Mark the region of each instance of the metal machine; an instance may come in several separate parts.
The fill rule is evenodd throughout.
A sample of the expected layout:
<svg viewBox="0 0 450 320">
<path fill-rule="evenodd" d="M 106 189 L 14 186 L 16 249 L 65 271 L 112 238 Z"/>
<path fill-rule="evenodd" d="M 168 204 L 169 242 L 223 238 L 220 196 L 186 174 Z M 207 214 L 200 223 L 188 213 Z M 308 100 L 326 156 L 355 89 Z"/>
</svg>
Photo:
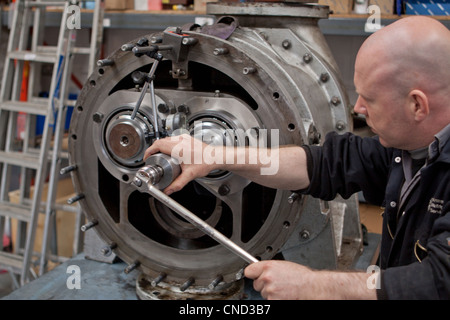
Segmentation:
<svg viewBox="0 0 450 320">
<path fill-rule="evenodd" d="M 343 133 L 351 129 L 348 100 L 335 63 L 317 23 L 319 19 L 328 17 L 329 7 L 313 4 L 291 3 L 208 3 L 207 13 L 217 17 L 215 25 L 201 27 L 196 25 L 173 27 L 126 43 L 106 59 L 100 61 L 81 92 L 71 121 L 69 148 L 73 183 L 88 223 L 83 229 L 92 227 L 107 244 L 103 251 L 105 255 L 112 251 L 129 265 L 125 272 L 138 268 L 141 274 L 137 282 L 137 294 L 144 299 L 210 299 L 239 298 L 243 289 L 242 271 L 247 262 L 214 240 L 154 197 L 138 188 L 134 183 L 137 172 L 145 165 L 143 158 L 144 152 L 156 139 L 171 135 L 179 129 L 213 143 L 225 143 L 232 146 L 246 146 L 264 136 L 268 147 L 290 144 L 320 144 L 322 135 L 333 130 Z M 361 231 L 356 198 L 326 202 L 303 196 L 288 190 L 276 190 L 262 186 L 229 172 L 219 171 L 191 182 L 182 190 L 171 195 L 171 199 L 192 212 L 248 253 L 262 260 L 275 258 L 295 261 L 317 268 L 345 268 L 351 266 L 362 250 Z"/>
</svg>

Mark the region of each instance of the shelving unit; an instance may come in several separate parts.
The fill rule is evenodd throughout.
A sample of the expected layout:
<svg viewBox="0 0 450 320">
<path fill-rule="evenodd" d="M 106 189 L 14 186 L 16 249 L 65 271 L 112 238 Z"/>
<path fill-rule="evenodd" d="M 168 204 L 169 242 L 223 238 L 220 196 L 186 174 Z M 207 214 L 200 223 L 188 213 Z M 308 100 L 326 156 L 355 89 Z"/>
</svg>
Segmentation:
<svg viewBox="0 0 450 320">
<path fill-rule="evenodd" d="M 145 29 L 150 32 L 163 30 L 168 26 L 180 26 L 194 21 L 196 17 L 210 17 L 203 12 L 199 12 L 187 10 L 183 11 L 166 10 L 158 11 L 146 11 L 126 10 L 124 11 L 106 11 L 104 18 L 104 28 L 110 28 L 133 29 Z M 319 21 L 319 25 L 322 31 L 325 35 L 340 35 L 359 36 L 370 35 L 364 31 L 364 26 L 369 15 L 349 14 L 333 14 L 327 19 L 323 19 Z M 61 18 L 61 11 L 56 10 L 48 13 L 46 19 L 48 26 L 58 26 Z M 81 27 L 88 25 L 89 21 L 92 21 L 92 10 L 81 10 Z M 387 25 L 406 15 L 399 16 L 395 15 L 381 15 L 381 25 Z M 450 16 L 432 16 L 439 20 L 450 29 Z M 4 8 L 1 13 L 2 14 L 1 21 L 3 25 L 6 25 L 8 20 L 8 9 Z"/>
</svg>

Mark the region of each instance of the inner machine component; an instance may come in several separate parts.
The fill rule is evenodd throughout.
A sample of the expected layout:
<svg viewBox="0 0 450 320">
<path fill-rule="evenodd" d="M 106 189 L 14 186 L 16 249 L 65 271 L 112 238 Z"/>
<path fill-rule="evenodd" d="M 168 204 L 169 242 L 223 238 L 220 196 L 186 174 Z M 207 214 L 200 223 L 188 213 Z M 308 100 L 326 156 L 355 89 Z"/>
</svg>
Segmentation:
<svg viewBox="0 0 450 320">
<path fill-rule="evenodd" d="M 326 132 L 333 130 L 343 133 L 351 129 L 347 95 L 339 78 L 337 68 L 317 24 L 318 19 L 328 17 L 329 7 L 311 4 L 289 3 L 209 3 L 207 11 L 218 18 L 215 25 L 201 28 L 195 25 L 182 28 L 169 27 L 163 32 L 150 34 L 125 44 L 106 59 L 112 63 L 99 65 L 82 90 L 71 122 L 69 149 L 74 188 L 81 195 L 80 204 L 88 220 L 98 234 L 119 257 L 129 264 L 127 271 L 138 269 L 141 273 L 136 287 L 140 298 L 236 298 L 242 290 L 242 271 L 247 263 L 206 235 L 149 194 L 140 192 L 132 182 L 138 170 L 144 166 L 143 154 L 155 139 L 177 133 L 181 128 L 208 143 L 220 143 L 233 146 L 246 146 L 261 138 L 271 147 L 289 144 L 319 144 Z M 361 236 L 358 212 L 354 198 L 327 203 L 284 190 L 276 190 L 259 185 L 229 172 L 211 172 L 207 177 L 196 179 L 171 197 L 246 251 L 259 259 L 284 258 L 320 268 L 334 268 L 351 265 L 361 250 Z"/>
</svg>

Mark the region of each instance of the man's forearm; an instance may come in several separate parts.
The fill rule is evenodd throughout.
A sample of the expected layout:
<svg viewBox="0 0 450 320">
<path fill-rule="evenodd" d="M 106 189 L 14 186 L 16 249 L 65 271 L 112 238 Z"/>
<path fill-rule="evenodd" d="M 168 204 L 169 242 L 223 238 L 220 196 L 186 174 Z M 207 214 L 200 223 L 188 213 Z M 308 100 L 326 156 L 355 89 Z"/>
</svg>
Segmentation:
<svg viewBox="0 0 450 320">
<path fill-rule="evenodd" d="M 354 300 L 360 299 L 367 300 L 377 299 L 376 289 L 371 289 L 367 283 L 370 274 L 362 272 L 350 272 L 328 271 L 316 271 L 324 289 L 323 293 L 325 293 L 324 299 L 330 299 L 341 300 L 345 299 Z"/>
<path fill-rule="evenodd" d="M 286 146 L 284 147 L 270 149 L 254 148 L 226 148 L 222 149 L 223 155 L 223 164 L 217 164 L 216 168 L 223 170 L 230 171 L 262 185 L 279 189 L 292 190 L 305 189 L 309 184 L 309 180 L 307 171 L 305 151 L 301 147 L 295 146 Z"/>
</svg>

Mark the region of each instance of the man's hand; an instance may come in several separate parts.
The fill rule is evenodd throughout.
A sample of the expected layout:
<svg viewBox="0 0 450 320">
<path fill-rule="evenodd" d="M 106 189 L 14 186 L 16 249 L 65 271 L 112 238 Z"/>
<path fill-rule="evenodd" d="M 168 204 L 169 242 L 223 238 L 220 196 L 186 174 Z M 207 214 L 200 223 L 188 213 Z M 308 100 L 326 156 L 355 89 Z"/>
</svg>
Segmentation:
<svg viewBox="0 0 450 320">
<path fill-rule="evenodd" d="M 371 275 L 361 272 L 352 272 L 324 271 L 314 270 L 296 263 L 287 261 L 269 260 L 251 264 L 245 270 L 245 276 L 254 280 L 253 286 L 255 290 L 260 292 L 263 298 L 271 300 L 296 300 L 300 299 L 309 300 L 316 299 L 320 300 L 329 299 L 376 299 L 376 291 L 372 289 L 367 289 L 367 278 Z"/>
<path fill-rule="evenodd" d="M 180 190 L 189 182 L 197 178 L 208 175 L 215 168 L 214 163 L 210 163 L 203 158 L 203 150 L 207 145 L 201 141 L 193 138 L 190 135 L 184 134 L 182 135 L 169 137 L 155 141 L 145 152 L 144 159 L 145 160 L 152 155 L 159 152 L 169 155 L 178 161 L 181 167 L 182 173 L 163 191 L 168 195 Z"/>
</svg>

